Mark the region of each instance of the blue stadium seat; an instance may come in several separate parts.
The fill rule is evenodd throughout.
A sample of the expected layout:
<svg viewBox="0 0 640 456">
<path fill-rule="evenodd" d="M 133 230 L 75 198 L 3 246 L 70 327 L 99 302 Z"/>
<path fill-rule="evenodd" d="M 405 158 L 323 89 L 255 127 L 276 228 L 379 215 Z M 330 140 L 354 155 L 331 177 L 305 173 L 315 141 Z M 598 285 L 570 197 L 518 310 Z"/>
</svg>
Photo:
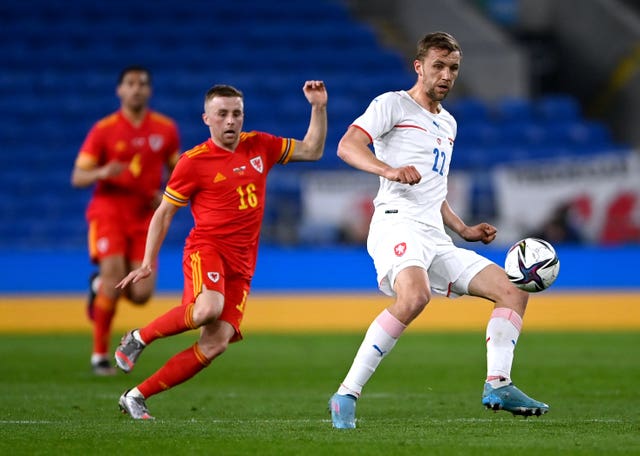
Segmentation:
<svg viewBox="0 0 640 456">
<path fill-rule="evenodd" d="M 459 122 L 476 122 L 487 121 L 489 110 L 487 103 L 478 98 L 470 97 L 463 97 L 450 102 L 445 102 L 444 106 L 456 119 Z"/>
<path fill-rule="evenodd" d="M 573 146 L 607 147 L 613 144 L 610 131 L 602 123 L 578 119 L 567 121 L 554 121 L 549 123 L 546 128 L 554 138 L 560 145 Z"/>
<path fill-rule="evenodd" d="M 579 103 L 574 97 L 566 94 L 548 94 L 542 96 L 534 102 L 534 108 L 537 118 L 547 122 L 556 121 L 563 121 L 565 122 L 577 120 L 581 115 Z"/>
<path fill-rule="evenodd" d="M 493 148 L 488 148 L 473 146 L 455 146 L 452 161 L 452 169 L 463 171 L 474 171 L 481 170 L 494 165 L 496 160 Z"/>
<path fill-rule="evenodd" d="M 505 143 L 509 145 L 531 146 L 536 145 L 542 145 L 548 143 L 552 140 L 548 130 L 540 123 L 529 120 L 522 121 L 506 122 L 501 130 Z"/>
<path fill-rule="evenodd" d="M 531 120 L 534 116 L 533 107 L 531 101 L 525 98 L 515 97 L 508 97 L 499 100 L 492 105 L 492 114 L 495 120 L 499 122 L 512 122 L 517 121 L 519 122 Z"/>
<path fill-rule="evenodd" d="M 481 147 L 491 147 L 499 144 L 502 136 L 500 127 L 497 125 L 490 122 L 476 121 L 472 122 L 458 123 L 458 133 L 456 139 L 456 147 L 468 146 Z"/>
</svg>

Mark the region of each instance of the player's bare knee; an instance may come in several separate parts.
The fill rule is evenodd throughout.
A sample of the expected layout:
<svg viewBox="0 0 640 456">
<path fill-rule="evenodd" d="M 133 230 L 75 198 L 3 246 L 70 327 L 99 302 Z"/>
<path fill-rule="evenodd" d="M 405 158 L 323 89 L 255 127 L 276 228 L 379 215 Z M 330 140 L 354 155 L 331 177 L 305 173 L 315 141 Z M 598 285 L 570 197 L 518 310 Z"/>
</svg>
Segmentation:
<svg viewBox="0 0 640 456">
<path fill-rule="evenodd" d="M 428 290 L 423 291 L 425 292 L 417 293 L 409 298 L 408 304 L 409 308 L 416 314 L 419 314 L 427 305 L 431 299 L 431 292 Z"/>
<path fill-rule="evenodd" d="M 217 306 L 213 306 L 197 305 L 197 303 L 194 307 L 192 317 L 194 322 L 199 326 L 205 325 L 209 323 L 213 322 L 220 316 L 221 310 Z"/>
<path fill-rule="evenodd" d="M 121 290 L 115 287 L 118 282 L 115 277 L 107 276 L 109 277 L 101 276 L 100 281 L 101 279 L 100 292 L 103 294 L 112 299 L 117 299 L 121 294 Z"/>
<path fill-rule="evenodd" d="M 149 302 L 151 298 L 151 294 L 149 293 L 145 294 L 133 293 L 129 293 L 127 296 L 130 302 L 136 305 L 144 305 Z"/>
<path fill-rule="evenodd" d="M 414 301 L 416 306 L 422 306 L 423 308 L 431 301 L 432 295 L 430 288 L 421 286 L 414 289 L 409 295 L 410 299 Z"/>
<path fill-rule="evenodd" d="M 129 301 L 135 305 L 143 305 L 147 303 L 151 298 L 154 290 L 153 286 L 150 286 L 145 283 L 138 283 L 136 284 L 131 284 L 125 289 L 124 294 Z"/>
<path fill-rule="evenodd" d="M 401 321 L 411 321 L 421 313 L 431 299 L 431 292 L 427 289 L 415 289 L 398 296 L 398 300 L 395 302 L 398 309 L 397 313 L 402 316 Z"/>
</svg>

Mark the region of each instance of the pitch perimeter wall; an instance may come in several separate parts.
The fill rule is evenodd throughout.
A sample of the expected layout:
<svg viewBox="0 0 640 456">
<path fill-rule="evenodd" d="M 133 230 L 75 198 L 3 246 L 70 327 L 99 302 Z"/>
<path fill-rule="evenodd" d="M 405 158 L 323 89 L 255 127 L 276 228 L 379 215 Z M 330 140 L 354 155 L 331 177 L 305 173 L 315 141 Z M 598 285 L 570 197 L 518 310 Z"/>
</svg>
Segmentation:
<svg viewBox="0 0 640 456">
<path fill-rule="evenodd" d="M 314 249 L 308 248 L 276 248 L 267 246 L 261 248 L 252 288 L 253 292 L 316 292 L 320 293 L 351 292 L 376 292 L 375 270 L 365 248 L 350 248 L 326 247 Z M 86 291 L 88 276 L 94 268 L 90 263 L 85 251 L 6 251 L 0 251 L 0 295 L 30 293 L 73 293 Z M 640 259 L 640 246 L 623 247 L 561 247 L 557 249 L 561 264 L 559 277 L 553 287 L 553 291 L 607 290 L 611 291 L 630 290 L 640 291 L 640 275 L 637 270 Z M 161 252 L 158 269 L 158 292 L 182 292 L 181 250 L 166 250 Z M 499 264 L 503 263 L 506 249 L 482 248 L 477 251 Z"/>
<path fill-rule="evenodd" d="M 376 290 L 374 271 L 366 251 L 360 248 L 298 249 L 277 249 L 266 247 L 261 250 L 252 293 L 243 325 L 244 334 L 263 331 L 362 331 L 391 300 Z M 640 330 L 640 282 L 637 271 L 640 247 L 622 248 L 560 248 L 561 270 L 559 278 L 551 289 L 531 296 L 526 319 L 527 330 L 574 330 L 581 331 Z M 87 278 L 92 268 L 83 252 L 16 252 L 0 252 L 0 332 L 90 331 L 90 325 L 86 318 L 85 309 Z M 141 325 L 179 303 L 182 284 L 180 251 L 162 252 L 160 260 L 158 292 L 148 305 L 140 307 L 122 303 L 114 322 L 116 333 Z M 466 297 L 454 300 L 436 297 L 423 314 L 410 327 L 411 331 L 436 330 L 483 330 L 492 305 L 483 300 Z M 505 252 L 499 249 L 482 249 L 483 254 L 500 264 Z"/>
</svg>

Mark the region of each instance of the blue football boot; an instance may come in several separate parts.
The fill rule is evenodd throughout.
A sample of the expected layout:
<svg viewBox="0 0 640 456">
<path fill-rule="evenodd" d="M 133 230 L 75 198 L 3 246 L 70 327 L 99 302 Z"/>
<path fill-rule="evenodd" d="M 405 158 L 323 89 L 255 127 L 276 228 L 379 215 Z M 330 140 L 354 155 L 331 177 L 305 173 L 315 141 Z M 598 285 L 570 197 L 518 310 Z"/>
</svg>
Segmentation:
<svg viewBox="0 0 640 456">
<path fill-rule="evenodd" d="M 511 383 L 505 386 L 494 388 L 488 383 L 485 383 L 482 398 L 482 404 L 487 408 L 495 411 L 502 410 L 510 412 L 514 415 L 522 415 L 526 417 L 534 415 L 537 416 L 543 415 L 549 411 L 549 405 L 538 401 L 529 397 Z"/>
<path fill-rule="evenodd" d="M 333 426 L 334 428 L 341 429 L 352 429 L 356 427 L 355 418 L 356 398 L 350 395 L 340 395 L 336 393 L 330 398 L 329 405 Z"/>
</svg>

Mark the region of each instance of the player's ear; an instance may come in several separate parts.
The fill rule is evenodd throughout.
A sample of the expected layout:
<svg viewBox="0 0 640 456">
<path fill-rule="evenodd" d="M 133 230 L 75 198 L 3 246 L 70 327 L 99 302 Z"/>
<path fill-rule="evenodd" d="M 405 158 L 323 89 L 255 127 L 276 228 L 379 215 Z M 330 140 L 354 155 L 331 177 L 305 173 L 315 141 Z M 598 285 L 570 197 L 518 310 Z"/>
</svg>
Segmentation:
<svg viewBox="0 0 640 456">
<path fill-rule="evenodd" d="M 204 124 L 209 126 L 209 119 L 205 111 L 203 114 L 202 112 L 202 119 L 204 123 Z"/>
<path fill-rule="evenodd" d="M 416 59 L 413 64 L 414 68 L 414 70 L 418 75 L 422 75 L 422 61 Z"/>
</svg>

